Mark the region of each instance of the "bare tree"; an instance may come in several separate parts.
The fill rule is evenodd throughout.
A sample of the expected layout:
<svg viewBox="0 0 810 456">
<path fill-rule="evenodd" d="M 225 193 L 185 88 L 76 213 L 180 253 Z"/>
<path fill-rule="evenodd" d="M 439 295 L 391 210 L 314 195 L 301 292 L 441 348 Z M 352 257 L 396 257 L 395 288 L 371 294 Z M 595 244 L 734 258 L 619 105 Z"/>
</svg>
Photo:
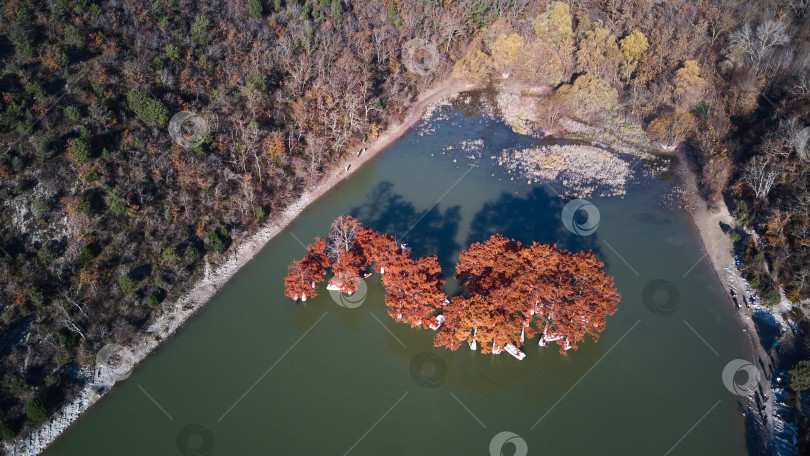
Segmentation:
<svg viewBox="0 0 810 456">
<path fill-rule="evenodd" d="M 356 219 L 350 216 L 341 216 L 336 219 L 331 226 L 329 235 L 327 239 L 327 253 L 333 261 L 337 260 L 338 256 L 348 251 L 353 243 L 356 232 L 360 225 Z"/>
<path fill-rule="evenodd" d="M 743 180 L 750 186 L 754 192 L 757 200 L 761 200 L 766 197 L 775 184 L 781 173 L 776 161 L 764 156 L 758 155 L 750 160 L 743 168 Z"/>
<path fill-rule="evenodd" d="M 446 37 L 447 41 L 445 48 L 445 53 L 447 53 L 452 42 L 455 37 L 464 33 L 465 29 L 465 25 L 462 18 L 461 18 L 453 11 L 448 10 L 444 15 L 441 22 L 441 32 Z"/>
<path fill-rule="evenodd" d="M 742 28 L 731 35 L 731 44 L 740 48 L 749 58 L 753 66 L 759 71 L 765 68 L 767 59 L 772 56 L 776 48 L 787 44 L 791 41 L 787 31 L 787 24 L 783 22 L 774 20 L 765 20 L 758 25 L 754 31 L 749 23 L 744 24 Z"/>
<path fill-rule="evenodd" d="M 62 314 L 61 319 L 62 317 L 61 323 L 67 328 L 71 331 L 79 334 L 81 338 L 87 340 L 83 332 L 79 327 L 73 320 L 61 302 L 55 301 L 54 306 L 61 310 Z M 73 303 L 75 305 L 81 309 L 77 304 Z"/>
<path fill-rule="evenodd" d="M 801 17 L 810 12 L 810 0 L 786 0 L 785 2 L 791 9 L 797 17 Z"/>
</svg>

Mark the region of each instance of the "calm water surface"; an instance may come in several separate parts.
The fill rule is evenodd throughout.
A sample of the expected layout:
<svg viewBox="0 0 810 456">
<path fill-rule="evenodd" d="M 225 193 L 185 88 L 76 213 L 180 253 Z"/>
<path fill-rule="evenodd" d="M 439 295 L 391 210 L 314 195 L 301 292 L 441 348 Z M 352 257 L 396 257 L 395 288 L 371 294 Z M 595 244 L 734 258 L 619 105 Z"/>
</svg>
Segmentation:
<svg viewBox="0 0 810 456">
<path fill-rule="evenodd" d="M 590 198 L 600 211 L 600 226 L 591 237 L 576 236 L 567 231 L 559 218 L 564 203 L 552 186 L 513 181 L 489 157 L 501 148 L 538 141 L 512 133 L 507 127 L 462 105 L 442 109 L 442 119 L 431 122 L 434 133 L 422 136 L 416 128 L 313 205 L 245 267 L 199 315 L 90 410 L 46 451 L 47 456 L 104 454 L 129 455 L 215 454 L 220 455 L 487 455 L 493 435 L 510 430 L 526 442 L 529 455 L 654 455 L 745 454 L 744 427 L 737 401 L 720 380 L 723 367 L 732 359 L 750 357 L 732 310 L 705 257 L 688 215 L 666 204 L 673 185 L 659 180 L 632 186 L 625 198 Z M 283 297 L 282 285 L 288 263 L 306 252 L 297 239 L 306 243 L 326 232 L 332 219 L 345 212 L 412 245 L 416 256 L 436 253 L 449 277 L 460 250 L 497 232 L 524 242 L 556 243 L 571 250 L 594 249 L 614 279 L 623 299 L 597 344 L 589 339 L 577 350 L 561 356 L 555 346 L 542 348 L 527 340 L 524 361 L 472 352 L 466 347 L 455 352 L 432 348 L 433 332 L 398 325 L 386 315 L 378 276 L 371 277 L 364 304 L 354 309 L 339 307 L 323 288 L 316 299 L 297 305 Z M 670 281 L 680 294 L 667 315 L 651 312 L 642 300 L 643 287 L 656 278 Z M 482 157 L 471 160 L 458 151 L 457 143 L 469 139 L 485 139 Z M 446 288 L 452 294 L 456 284 L 450 279 Z M 515 450 L 506 444 L 503 455 Z"/>
</svg>

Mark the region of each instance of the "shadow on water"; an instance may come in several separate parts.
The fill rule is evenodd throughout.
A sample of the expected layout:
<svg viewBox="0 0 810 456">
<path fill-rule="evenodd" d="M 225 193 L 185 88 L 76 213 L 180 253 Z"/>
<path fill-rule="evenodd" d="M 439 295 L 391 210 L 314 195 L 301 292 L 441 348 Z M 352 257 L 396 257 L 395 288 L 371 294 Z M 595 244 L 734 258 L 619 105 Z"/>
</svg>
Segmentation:
<svg viewBox="0 0 810 456">
<path fill-rule="evenodd" d="M 586 236 L 574 235 L 566 229 L 561 220 L 561 214 L 565 203 L 557 197 L 550 194 L 541 187 L 534 187 L 524 197 L 505 192 L 500 195 L 497 200 L 486 203 L 474 217 L 466 245 L 485 241 L 496 233 L 519 241 L 525 245 L 534 242 L 556 244 L 573 252 L 592 250 L 598 254 L 596 235 Z"/>
<path fill-rule="evenodd" d="M 405 200 L 402 195 L 393 192 L 393 183 L 385 181 L 377 185 L 370 193 L 363 205 L 352 209 L 349 213 L 358 219 L 362 224 L 382 233 L 390 234 L 396 237 L 397 242 L 405 242 L 411 246 L 413 256 L 419 258 L 436 254 L 442 268 L 446 273 L 455 269 L 453 255 L 462 248 L 455 240 L 461 218 L 460 206 L 448 207 L 442 213 L 436 205 L 427 212 L 418 211 L 411 202 Z"/>
</svg>

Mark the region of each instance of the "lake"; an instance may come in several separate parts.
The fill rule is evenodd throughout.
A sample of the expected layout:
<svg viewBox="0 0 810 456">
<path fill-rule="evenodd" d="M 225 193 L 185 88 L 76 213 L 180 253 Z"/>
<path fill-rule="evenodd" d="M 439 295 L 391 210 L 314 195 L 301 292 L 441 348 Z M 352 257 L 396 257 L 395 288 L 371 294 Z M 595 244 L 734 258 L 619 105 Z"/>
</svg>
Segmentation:
<svg viewBox="0 0 810 456">
<path fill-rule="evenodd" d="M 567 201 L 556 195 L 561 183 L 530 183 L 506 173 L 491 156 L 508 147 L 533 145 L 543 141 L 515 134 L 501 122 L 480 113 L 475 103 L 442 107 L 433 120 L 413 129 L 315 203 L 264 248 L 201 312 L 77 421 L 44 452 L 49 456 L 98 454 L 133 455 L 217 454 L 222 455 L 350 454 L 359 455 L 485 455 L 503 445 L 502 454 L 631 455 L 746 454 L 744 418 L 738 411 L 738 399 L 723 383 L 722 370 L 731 360 L 750 358 L 750 350 L 731 306 L 704 253 L 689 215 L 677 207 L 673 181 L 644 178 L 629 187 L 626 197 L 587 197 L 598 210 L 598 229 L 589 236 L 574 235 L 564 225 L 560 216 Z M 454 265 L 460 250 L 497 232 L 524 242 L 554 243 L 570 250 L 593 249 L 613 277 L 622 299 L 598 342 L 586 339 L 577 350 L 561 355 L 556 345 L 538 347 L 536 337 L 522 347 L 527 356 L 521 362 L 504 353 L 493 356 L 470 351 L 466 346 L 454 352 L 432 347 L 433 332 L 396 324 L 386 313 L 378 274 L 371 277 L 361 305 L 339 306 L 321 284 L 319 297 L 297 304 L 282 295 L 287 264 L 305 254 L 303 244 L 326 232 L 333 218 L 349 212 L 361 222 L 411 245 L 415 256 L 437 254 L 448 278 L 447 292 L 455 292 Z M 458 150 L 460 141 L 484 139 L 479 158 Z"/>
</svg>

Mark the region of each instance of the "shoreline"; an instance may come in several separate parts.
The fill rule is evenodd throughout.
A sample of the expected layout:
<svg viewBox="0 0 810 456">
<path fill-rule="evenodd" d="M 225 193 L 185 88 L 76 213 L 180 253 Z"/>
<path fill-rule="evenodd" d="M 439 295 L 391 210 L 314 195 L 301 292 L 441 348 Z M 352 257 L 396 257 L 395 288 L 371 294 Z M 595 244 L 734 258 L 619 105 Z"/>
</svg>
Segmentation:
<svg viewBox="0 0 810 456">
<path fill-rule="evenodd" d="M 350 155 L 315 184 L 308 188 L 277 217 L 263 226 L 256 232 L 240 240 L 237 246 L 225 255 L 226 259 L 212 269 L 209 261 L 205 259 L 204 276 L 193 285 L 191 289 L 173 303 L 140 334 L 132 345 L 127 347 L 132 353 L 133 368 L 173 334 L 200 309 L 205 306 L 232 277 L 264 248 L 266 244 L 278 235 L 310 205 L 386 147 L 398 139 L 420 120 L 427 107 L 442 99 L 460 92 L 474 89 L 475 85 L 456 79 L 447 79 L 436 84 L 407 106 L 408 114 L 397 124 L 391 124 L 371 143 L 360 157 Z M 31 434 L 10 443 L 3 442 L 2 451 L 8 454 L 30 456 L 39 454 L 71 425 L 84 412 L 111 390 L 114 383 L 101 386 L 91 381 L 92 375 L 85 375 L 88 381 L 71 401 L 65 404 Z"/>
<path fill-rule="evenodd" d="M 407 115 L 398 123 L 392 123 L 371 143 L 359 158 L 352 152 L 318 181 L 305 190 L 274 219 L 266 223 L 256 232 L 240 239 L 235 247 L 225 254 L 219 264 L 212 267 L 206 258 L 203 277 L 196 281 L 190 290 L 165 308 L 163 313 L 153 320 L 128 348 L 132 352 L 133 368 L 169 338 L 214 297 L 242 267 L 248 263 L 310 205 L 407 132 L 424 116 L 426 109 L 438 101 L 461 92 L 475 89 L 477 86 L 458 79 L 449 79 L 437 83 L 407 106 Z M 680 160 L 677 169 L 685 191 L 685 205 L 700 236 L 703 248 L 717 278 L 725 290 L 729 305 L 734 305 L 734 292 L 739 301 L 753 302 L 746 283 L 734 263 L 732 240 L 720 227 L 721 222 L 733 227 L 737 224 L 723 201 L 716 211 L 710 211 L 697 186 L 697 176 L 680 150 L 676 154 Z M 2 442 L 2 454 L 25 455 L 39 455 L 88 409 L 110 391 L 115 382 L 100 385 L 91 380 L 96 370 L 82 369 L 87 382 L 73 399 L 64 405 L 31 434 L 12 443 Z M 769 378 L 779 360 L 768 353 L 762 345 L 752 318 L 754 307 L 749 307 L 740 302 L 741 308 L 735 309 L 740 330 L 747 333 L 753 357 L 750 361 L 760 370 L 759 391 L 770 391 Z M 770 442 L 774 435 L 774 420 L 757 421 L 758 429 L 752 429 Z M 765 415 L 772 415 L 775 407 L 773 394 L 765 403 Z M 749 413 L 755 409 L 753 399 L 749 398 Z"/>
<path fill-rule="evenodd" d="M 700 195 L 697 185 L 697 176 L 680 149 L 677 154 L 679 161 L 677 172 L 681 179 L 686 195 L 686 207 L 699 234 L 707 258 L 715 272 L 716 277 L 725 291 L 728 305 L 733 306 L 740 329 L 747 334 L 752 357 L 750 361 L 760 373 L 754 396 L 747 396 L 745 415 L 754 417 L 753 422 L 746 418 L 746 428 L 753 424 L 755 428 L 745 430 L 756 433 L 760 438 L 760 442 L 772 442 L 775 435 L 774 419 L 763 421 L 760 416 L 773 417 L 776 407 L 775 394 L 768 394 L 768 399 L 763 401 L 764 409 L 761 414 L 757 412 L 757 396 L 771 391 L 770 379 L 781 361 L 778 354 L 772 355 L 763 346 L 753 319 L 753 313 L 758 309 L 763 309 L 771 314 L 784 326 L 781 315 L 774 310 L 762 307 L 751 293 L 750 287 L 737 268 L 733 254 L 734 246 L 729 235 L 723 231 L 720 224 L 725 224 L 734 229 L 737 224 L 724 201 L 720 201 L 715 211 L 710 210 L 707 201 Z"/>
</svg>

